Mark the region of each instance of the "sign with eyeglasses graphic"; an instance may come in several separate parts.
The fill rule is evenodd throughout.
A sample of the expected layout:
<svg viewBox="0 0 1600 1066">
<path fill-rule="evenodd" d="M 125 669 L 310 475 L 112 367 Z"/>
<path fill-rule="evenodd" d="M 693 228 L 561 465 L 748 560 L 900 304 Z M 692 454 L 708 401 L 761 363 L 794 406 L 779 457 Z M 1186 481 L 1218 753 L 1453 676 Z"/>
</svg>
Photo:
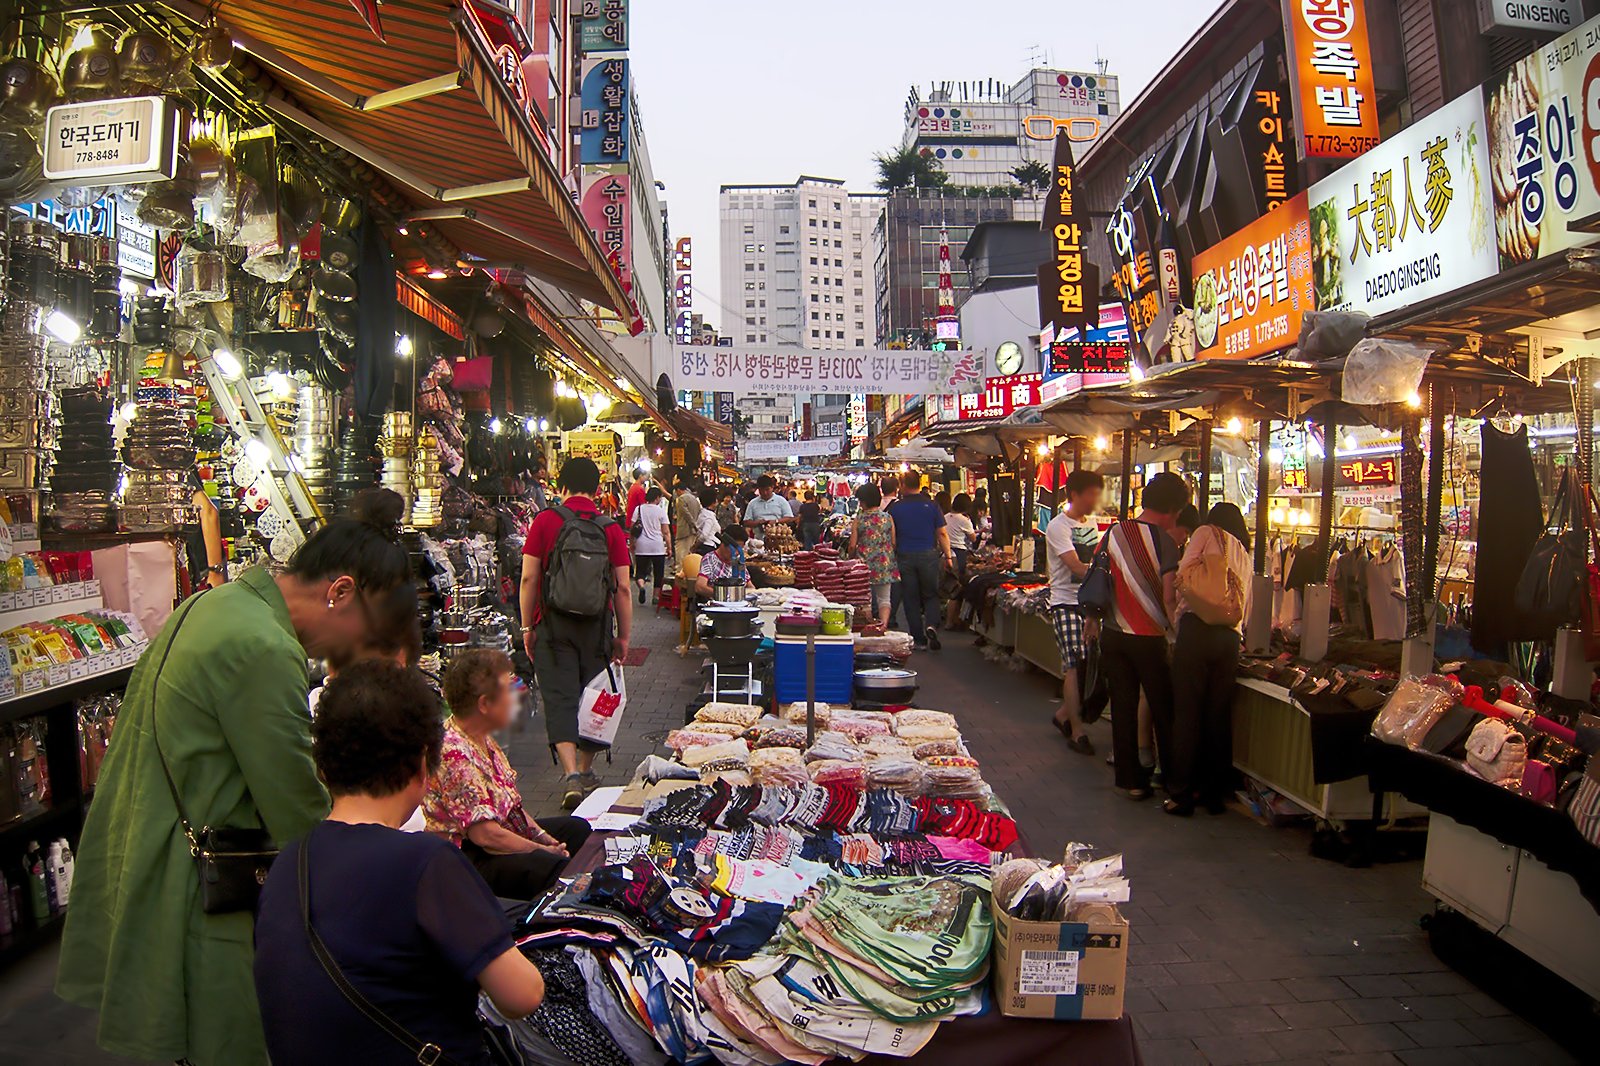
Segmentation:
<svg viewBox="0 0 1600 1066">
<path fill-rule="evenodd" d="M 1048 115 L 1031 115 L 1023 119 L 1023 132 L 1029 139 L 1054 142 L 1058 130 L 1063 130 L 1071 142 L 1085 142 L 1097 139 L 1103 128 L 1103 120 L 1094 116 L 1073 116 L 1060 118 Z"/>
</svg>

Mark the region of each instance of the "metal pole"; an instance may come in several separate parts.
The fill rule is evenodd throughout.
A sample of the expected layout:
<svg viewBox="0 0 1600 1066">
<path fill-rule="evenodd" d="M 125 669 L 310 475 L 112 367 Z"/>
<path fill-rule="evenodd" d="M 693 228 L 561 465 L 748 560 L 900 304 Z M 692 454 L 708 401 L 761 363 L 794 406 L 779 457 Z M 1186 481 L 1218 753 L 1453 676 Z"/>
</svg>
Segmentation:
<svg viewBox="0 0 1600 1066">
<path fill-rule="evenodd" d="M 1074 438 L 1072 444 L 1072 458 L 1074 470 L 1081 469 L 1083 464 L 1083 443 L 1082 438 Z"/>
<path fill-rule="evenodd" d="M 815 633 L 807 632 L 805 655 L 806 663 L 806 715 L 807 745 L 808 749 L 815 743 L 816 667 L 816 640 Z"/>
<path fill-rule="evenodd" d="M 1197 496 L 1197 506 L 1202 519 L 1209 512 L 1209 487 L 1211 464 L 1213 419 L 1206 419 L 1200 423 L 1200 439 L 1199 482 Z"/>
<path fill-rule="evenodd" d="M 1594 361 L 1589 358 L 1580 358 L 1576 360 L 1578 382 L 1575 409 L 1577 429 L 1577 465 L 1582 486 L 1593 484 L 1594 410 Z"/>
<path fill-rule="evenodd" d="M 1430 580 L 1421 571 L 1425 553 L 1423 542 L 1424 530 L 1416 527 L 1423 525 L 1425 519 L 1417 510 L 1423 499 L 1423 458 L 1420 439 L 1420 415 L 1403 419 L 1401 431 L 1400 539 L 1402 543 L 1406 585 L 1406 637 L 1416 637 L 1423 632 L 1426 614 L 1425 607 L 1429 592 L 1423 585 Z"/>
<path fill-rule="evenodd" d="M 1258 424 L 1257 492 L 1256 496 L 1254 560 L 1255 571 L 1258 575 L 1267 573 L 1267 543 L 1269 535 L 1270 465 L 1270 442 L 1271 420 L 1263 417 Z"/>
<path fill-rule="evenodd" d="M 1130 517 L 1130 512 L 1132 489 L 1133 431 L 1131 427 L 1122 432 L 1122 446 L 1120 518 Z"/>
<path fill-rule="evenodd" d="M 1430 602 L 1435 598 L 1437 586 L 1437 568 L 1441 521 L 1445 440 L 1444 424 L 1445 413 L 1440 402 L 1440 391 L 1436 385 L 1430 385 L 1428 392 L 1429 428 L 1425 519 L 1422 564 L 1423 602 Z"/>
<path fill-rule="evenodd" d="M 1326 581 L 1326 571 L 1332 547 L 1332 531 L 1335 503 L 1335 487 L 1338 469 L 1337 451 L 1339 432 L 1339 425 L 1335 419 L 1329 419 L 1324 425 L 1324 450 L 1318 533 L 1321 555 L 1319 579 Z"/>
</svg>

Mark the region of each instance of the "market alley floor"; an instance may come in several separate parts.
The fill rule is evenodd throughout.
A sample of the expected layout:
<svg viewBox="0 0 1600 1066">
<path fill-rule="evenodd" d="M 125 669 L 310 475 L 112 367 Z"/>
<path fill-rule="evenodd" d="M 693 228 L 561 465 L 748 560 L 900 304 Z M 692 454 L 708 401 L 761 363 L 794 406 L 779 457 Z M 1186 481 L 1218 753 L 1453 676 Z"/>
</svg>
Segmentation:
<svg viewBox="0 0 1600 1066">
<path fill-rule="evenodd" d="M 950 634 L 941 653 L 918 653 L 921 704 L 955 712 L 987 778 L 1011 808 L 1036 853 L 1049 856 L 1071 839 L 1124 854 L 1133 889 L 1131 954 L 1126 1008 L 1135 1020 L 1147 1064 L 1326 1063 L 1355 1064 L 1567 1063 L 1577 1061 L 1434 957 L 1417 923 L 1432 901 L 1421 890 L 1419 861 L 1350 869 L 1309 856 L 1307 829 L 1267 829 L 1237 811 L 1185 820 L 1163 816 L 1154 803 L 1133 804 L 1112 792 L 1104 758 L 1072 754 L 1049 724 L 1055 683 L 1037 671 L 1016 672 L 984 659 L 966 634 Z M 122 1063 L 94 1050 L 92 1016 L 51 996 L 55 951 L 46 949 L 0 976 L 0 1065 Z M 636 625 L 635 646 L 651 652 L 628 676 L 629 706 L 613 764 L 598 767 L 606 780 L 619 783 L 681 718 L 697 684 L 692 661 L 677 658 L 677 620 L 643 612 Z M 537 718 L 513 732 L 508 744 L 530 811 L 555 813 L 560 785 Z M 1110 749 L 1109 723 L 1099 723 L 1090 731 L 1102 754 Z"/>
</svg>

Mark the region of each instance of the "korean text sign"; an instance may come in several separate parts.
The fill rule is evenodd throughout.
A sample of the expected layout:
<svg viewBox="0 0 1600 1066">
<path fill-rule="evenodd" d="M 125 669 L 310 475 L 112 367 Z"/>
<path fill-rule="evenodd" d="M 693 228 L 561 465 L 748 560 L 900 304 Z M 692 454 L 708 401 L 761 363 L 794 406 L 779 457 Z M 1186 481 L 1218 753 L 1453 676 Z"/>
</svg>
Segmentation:
<svg viewBox="0 0 1600 1066">
<path fill-rule="evenodd" d="M 629 159 L 629 113 L 630 91 L 628 60 L 624 58 L 585 59 L 582 64 L 580 130 L 580 163 L 587 165 L 626 164 Z"/>
<path fill-rule="evenodd" d="M 983 385 L 985 354 L 982 350 L 943 351 L 921 350 L 879 350 L 823 351 L 792 348 L 677 346 L 672 351 L 671 380 L 676 389 L 774 394 L 928 394 L 977 392 Z"/>
<path fill-rule="evenodd" d="M 1311 233 L 1307 194 L 1302 193 L 1281 204 L 1244 229 L 1195 257 L 1192 270 L 1197 357 L 1239 359 L 1264 355 L 1293 344 L 1299 333 L 1303 313 L 1314 308 Z"/>
<path fill-rule="evenodd" d="M 631 176 L 621 167 L 611 168 L 585 168 L 583 177 L 584 187 L 579 210 L 601 245 L 613 273 L 623 285 L 631 285 L 632 243 Z"/>
<path fill-rule="evenodd" d="M 987 379 L 982 392 L 965 393 L 956 397 L 958 420 L 999 418 L 1007 416 L 1019 409 L 1038 404 L 1040 400 L 1040 387 L 1043 380 L 1043 374 L 1034 373 Z"/>
<path fill-rule="evenodd" d="M 1295 91 L 1303 157 L 1354 158 L 1379 143 L 1377 99 L 1371 60 L 1364 0 L 1282 0 L 1289 43 L 1291 77 Z"/>
<path fill-rule="evenodd" d="M 1489 154 L 1484 134 L 1484 109 L 1481 94 L 1471 91 L 1443 107 L 1310 188 L 1309 210 L 1316 309 L 1356 309 L 1376 316 L 1432 298 L 1492 276 L 1498 270 L 1490 219 Z"/>
</svg>

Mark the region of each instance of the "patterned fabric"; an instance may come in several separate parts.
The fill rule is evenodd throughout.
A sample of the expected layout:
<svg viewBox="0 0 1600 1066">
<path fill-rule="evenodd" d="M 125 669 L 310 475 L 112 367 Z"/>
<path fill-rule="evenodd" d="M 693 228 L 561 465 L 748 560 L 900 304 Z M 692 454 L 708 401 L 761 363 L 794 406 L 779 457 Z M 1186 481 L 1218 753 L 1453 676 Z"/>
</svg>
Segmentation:
<svg viewBox="0 0 1600 1066">
<path fill-rule="evenodd" d="M 589 1008 L 586 982 L 576 963 L 564 950 L 525 950 L 524 954 L 537 966 L 544 981 L 545 995 L 539 1007 L 523 1023 L 538 1033 L 574 1062 L 590 1066 L 630 1066 L 630 1062 Z"/>
<path fill-rule="evenodd" d="M 1176 544 L 1158 528 L 1150 523 L 1126 519 L 1114 526 L 1106 536 L 1115 590 L 1113 607 L 1106 620 L 1108 627 L 1128 635 L 1143 636 L 1165 636 L 1169 628 L 1164 595 L 1164 576 L 1176 570 L 1178 562 Z"/>
<path fill-rule="evenodd" d="M 1083 662 L 1085 657 L 1085 641 L 1084 618 L 1080 607 L 1058 604 L 1050 607 L 1050 617 L 1063 669 L 1075 668 Z"/>
<path fill-rule="evenodd" d="M 893 543 L 894 520 L 880 509 L 860 513 L 856 520 L 855 556 L 867 563 L 873 584 L 881 584 L 900 580 Z"/>
<path fill-rule="evenodd" d="M 513 832 L 530 840 L 535 838 L 517 788 L 517 775 L 502 750 L 492 738 L 486 738 L 482 748 L 463 732 L 452 718 L 447 720 L 440 766 L 424 799 L 423 810 L 428 831 L 445 835 L 459 846 L 471 826 L 486 821 L 498 822 Z"/>
</svg>

